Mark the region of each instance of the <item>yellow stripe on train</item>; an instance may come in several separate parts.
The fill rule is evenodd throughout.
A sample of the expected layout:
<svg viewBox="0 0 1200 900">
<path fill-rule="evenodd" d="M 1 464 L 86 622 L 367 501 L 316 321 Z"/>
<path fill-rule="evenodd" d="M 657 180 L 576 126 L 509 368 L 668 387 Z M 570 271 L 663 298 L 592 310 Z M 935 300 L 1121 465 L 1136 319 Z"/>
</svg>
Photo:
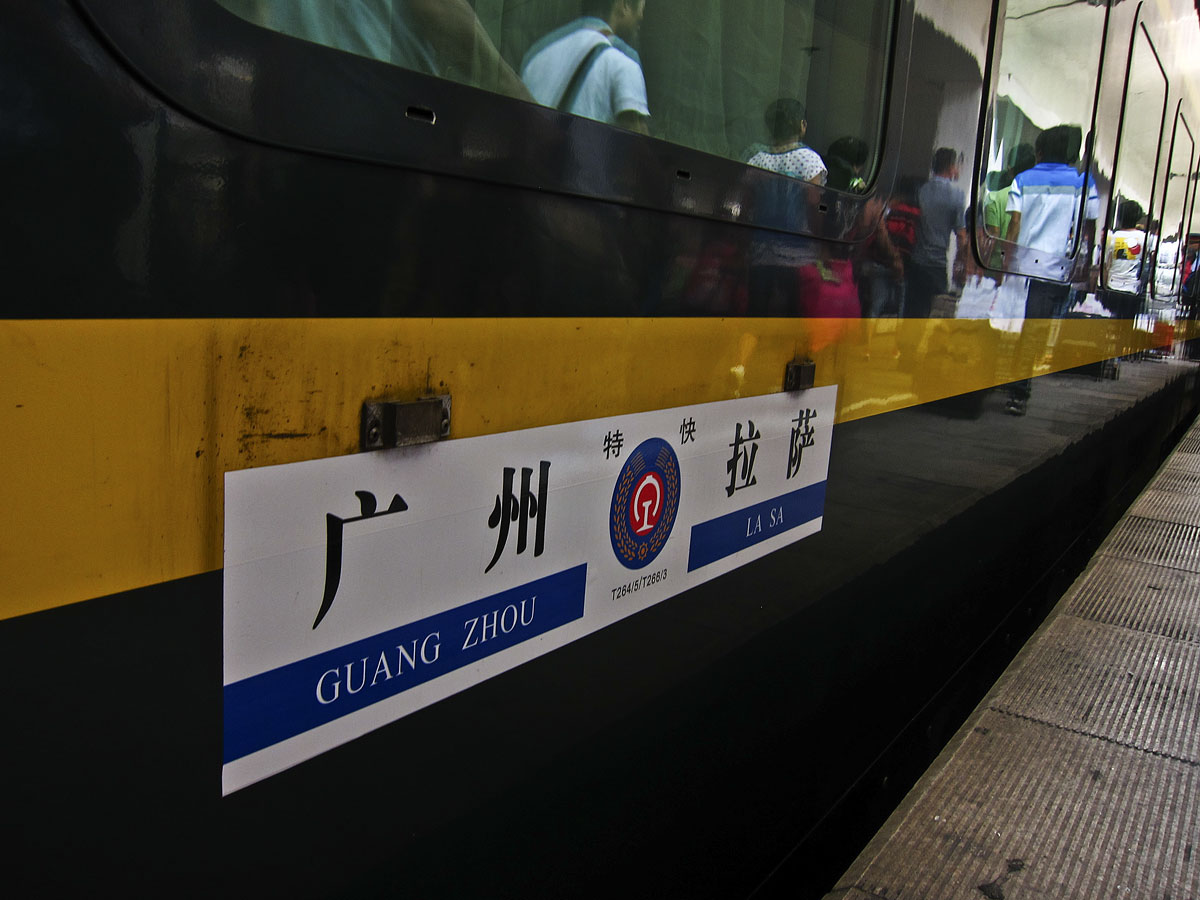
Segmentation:
<svg viewBox="0 0 1200 900">
<path fill-rule="evenodd" d="M 452 437 L 464 437 L 780 391 L 787 362 L 806 355 L 816 361 L 816 385 L 839 385 L 839 421 L 847 421 L 1108 358 L 1165 339 L 1132 330 L 1131 323 L 1090 320 L 1026 322 L 1027 345 L 984 320 L 568 319 L 8 321 L 0 324 L 0 432 L 5 438 L 0 490 L 6 517 L 0 548 L 0 619 L 208 571 L 222 566 L 223 474 L 232 470 L 357 452 L 360 406 L 365 400 L 449 393 L 453 398 Z"/>
</svg>

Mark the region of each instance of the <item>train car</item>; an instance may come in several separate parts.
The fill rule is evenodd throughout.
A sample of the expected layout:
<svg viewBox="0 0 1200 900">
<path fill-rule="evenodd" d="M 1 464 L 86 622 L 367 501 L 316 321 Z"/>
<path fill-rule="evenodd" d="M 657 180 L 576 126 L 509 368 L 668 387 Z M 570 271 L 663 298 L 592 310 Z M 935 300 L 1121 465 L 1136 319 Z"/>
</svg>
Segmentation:
<svg viewBox="0 0 1200 900">
<path fill-rule="evenodd" d="M 1191 359 L 1200 22 L 1186 1 L 908 0 L 43 0 L 0 9 L 0 143 L 5 165 L 0 393 L 5 524 L 0 549 L 0 665 L 4 674 L 4 881 L 24 897 L 111 887 L 135 895 L 506 897 L 513 896 L 821 896 L 894 804 L 1155 468 L 1200 403 Z"/>
</svg>

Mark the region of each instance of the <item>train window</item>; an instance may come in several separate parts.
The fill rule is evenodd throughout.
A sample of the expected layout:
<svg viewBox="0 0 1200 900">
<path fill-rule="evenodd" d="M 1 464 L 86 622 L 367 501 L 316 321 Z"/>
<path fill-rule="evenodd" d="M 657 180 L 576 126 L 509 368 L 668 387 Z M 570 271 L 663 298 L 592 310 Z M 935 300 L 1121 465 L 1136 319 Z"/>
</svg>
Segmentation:
<svg viewBox="0 0 1200 900">
<path fill-rule="evenodd" d="M 1137 298 L 1148 286 L 1149 262 L 1157 235 L 1152 235 L 1150 216 L 1161 172 L 1159 165 L 1168 113 L 1166 72 L 1143 24 L 1138 24 L 1131 46 L 1119 134 L 1114 187 L 1105 233 L 1102 272 L 1104 285 L 1113 293 L 1107 306 L 1124 319 L 1136 313 Z"/>
<path fill-rule="evenodd" d="M 979 194 L 979 207 L 984 210 L 979 238 L 982 256 L 993 268 L 1060 281 L 1069 280 L 1075 256 L 1084 262 L 1090 258 L 1090 246 L 1099 212 L 1098 194 L 1091 171 L 1090 142 L 1085 140 L 1094 120 L 1097 89 L 1109 6 L 1046 0 L 1010 0 L 996 32 L 997 49 L 993 80 L 994 100 L 987 126 L 987 158 Z"/>
<path fill-rule="evenodd" d="M 254 24 L 306 40 L 661 138 L 680 145 L 845 190 L 864 190 L 878 164 L 894 0 L 760 0 L 752 5 L 724 0 L 345 0 L 217 0 L 226 9 Z M 435 110 L 414 110 L 429 120 Z"/>
<path fill-rule="evenodd" d="M 1172 300 L 1181 293 L 1185 274 L 1194 268 L 1198 242 L 1191 239 L 1189 232 L 1191 225 L 1190 211 L 1194 202 L 1195 140 L 1188 123 L 1181 113 L 1176 116 L 1170 147 L 1165 186 L 1159 217 L 1163 238 L 1159 245 L 1154 283 L 1154 296 L 1160 300 Z"/>
</svg>

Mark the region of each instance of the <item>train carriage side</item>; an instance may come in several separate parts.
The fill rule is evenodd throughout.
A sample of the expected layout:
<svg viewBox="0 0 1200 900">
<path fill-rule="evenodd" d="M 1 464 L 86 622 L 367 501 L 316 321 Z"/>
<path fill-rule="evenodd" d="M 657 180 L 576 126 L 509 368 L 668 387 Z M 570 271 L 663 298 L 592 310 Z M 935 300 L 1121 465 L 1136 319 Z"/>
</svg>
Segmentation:
<svg viewBox="0 0 1200 900">
<path fill-rule="evenodd" d="M 0 11 L 0 144 L 11 172 L 0 222 L 10 297 L 0 327 L 5 528 L 0 546 L 0 627 L 9 783 L 1 815 L 15 886 L 45 894 L 108 882 L 146 893 L 505 895 L 820 896 L 891 807 L 1151 473 L 1200 403 L 1189 347 L 1197 156 L 1197 11 L 1191 4 L 782 0 L 753 2 L 357 2 L 47 0 Z M 541 97 L 529 61 L 559 41 L 584 41 L 604 62 L 578 60 L 560 88 L 611 68 L 644 83 L 645 116 L 610 123 Z M 1058 146 L 1063 239 L 1042 244 L 1031 199 L 1013 228 L 1009 196 Z M 366 406 L 414 419 L 421 443 L 378 451 Z M 945 231 L 907 248 L 902 211 L 959 206 Z M 317 658 L 321 675 L 293 705 L 285 675 Z M 521 638 L 549 603 L 560 591 L 562 617 Z M 914 294 L 913 255 L 942 287 Z M 733 516 L 739 527 L 713 550 L 703 539 Z M 281 694 L 246 692 L 280 673 Z M 358 651 L 383 634 L 392 654 Z"/>
</svg>

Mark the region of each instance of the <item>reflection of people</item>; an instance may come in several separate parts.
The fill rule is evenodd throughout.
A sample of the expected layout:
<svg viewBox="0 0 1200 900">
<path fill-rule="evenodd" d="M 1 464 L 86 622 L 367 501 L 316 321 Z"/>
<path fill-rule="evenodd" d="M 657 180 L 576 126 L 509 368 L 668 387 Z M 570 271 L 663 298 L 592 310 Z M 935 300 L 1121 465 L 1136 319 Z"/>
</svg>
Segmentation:
<svg viewBox="0 0 1200 900">
<path fill-rule="evenodd" d="M 869 291 L 869 301 L 863 303 L 864 317 L 876 318 L 888 313 L 898 316 L 903 311 L 905 275 L 915 243 L 920 211 L 916 204 L 915 194 L 918 185 L 914 178 L 906 177 L 900 179 L 881 220 L 882 234 L 874 234 L 868 245 L 874 252 L 874 258 L 866 261 L 861 267 L 864 285 Z"/>
<path fill-rule="evenodd" d="M 1182 272 L 1182 279 L 1186 289 L 1186 283 L 1197 269 L 1197 264 L 1200 259 L 1200 234 L 1193 232 L 1187 234 Z"/>
<path fill-rule="evenodd" d="M 994 269 L 1003 269 L 1003 250 L 997 246 L 994 239 L 1005 237 L 1010 219 L 1007 204 L 1013 181 L 1017 175 L 1036 165 L 1035 151 L 1031 145 L 1025 143 L 1019 145 L 1010 152 L 1007 166 L 1002 172 L 996 173 L 995 186 L 986 196 L 984 207 L 984 218 L 985 230 L 991 250 L 983 253 L 983 258 L 988 260 L 988 267 Z"/>
<path fill-rule="evenodd" d="M 1076 221 L 1082 193 L 1086 190 L 1084 241 L 1077 258 L 1085 263 L 1090 260 L 1099 203 L 1094 182 L 1074 168 L 1079 145 L 1074 136 L 1079 129 L 1075 126 L 1060 125 L 1044 130 L 1035 141 L 1036 165 L 1016 176 L 1010 191 L 1007 210 L 1011 216 L 1005 238 L 1010 242 L 1058 256 L 1068 255 L 1074 250 Z M 1072 285 L 1031 280 L 1029 284 L 1019 354 L 1022 366 L 1031 370 L 1048 344 L 1049 331 L 1045 320 L 1063 316 L 1069 301 Z M 1010 384 L 1007 412 L 1024 416 L 1032 385 L 1031 378 Z"/>
<path fill-rule="evenodd" d="M 911 176 L 904 176 L 898 180 L 895 190 L 890 200 L 886 216 L 886 225 L 892 243 L 901 254 L 906 268 L 915 247 L 917 231 L 921 212 L 917 202 L 917 195 L 920 184 L 919 180 Z"/>
<path fill-rule="evenodd" d="M 860 194 L 866 190 L 866 183 L 862 174 L 869 157 L 869 149 L 863 139 L 847 136 L 835 140 L 828 149 L 826 160 L 830 170 L 828 186 Z"/>
<path fill-rule="evenodd" d="M 1010 242 L 1060 256 L 1070 255 L 1074 249 L 1075 223 L 1082 191 L 1087 187 L 1086 219 L 1089 224 L 1085 235 L 1088 245 L 1079 255 L 1082 260 L 1090 259 L 1091 244 L 1099 203 L 1095 185 L 1075 168 L 1076 158 L 1071 156 L 1073 126 L 1056 126 L 1039 133 L 1035 146 L 1037 165 L 1016 176 L 1010 190 L 1007 210 L 1010 216 L 1006 239 Z"/>
<path fill-rule="evenodd" d="M 585 16 L 545 36 L 531 47 L 522 62 L 521 77 L 536 101 L 556 109 L 648 134 L 649 108 L 640 57 L 631 44 L 636 41 L 644 14 L 646 0 L 587 0 L 584 5 Z"/>
<path fill-rule="evenodd" d="M 1143 214 L 1142 207 L 1135 201 L 1126 198 L 1118 205 L 1116 228 L 1108 236 L 1104 260 L 1107 287 L 1112 291 L 1136 295 L 1141 292 L 1142 283 L 1141 274 L 1144 252 L 1145 237 L 1143 231 L 1136 227 Z M 1117 311 L 1112 304 L 1106 304 L 1121 318 L 1127 318 L 1134 310 Z"/>
<path fill-rule="evenodd" d="M 1185 274 L 1182 281 L 1181 294 L 1181 303 L 1184 308 L 1186 317 L 1194 320 L 1200 313 L 1200 267 L 1196 266 L 1197 257 L 1200 253 L 1200 234 L 1188 233 L 1184 267 Z"/>
<path fill-rule="evenodd" d="M 1177 235 L 1172 234 L 1158 242 L 1154 255 L 1155 295 L 1161 297 L 1168 297 L 1178 292 L 1181 286 L 1177 279 L 1179 274 L 1179 241 Z"/>
<path fill-rule="evenodd" d="M 757 152 L 748 160 L 749 164 L 819 185 L 826 184 L 827 169 L 819 154 L 801 142 L 807 129 L 804 106 L 797 99 L 783 98 L 770 103 L 765 111 L 764 120 L 772 143 L 768 149 Z"/>
<path fill-rule="evenodd" d="M 966 258 L 966 234 L 964 223 L 966 200 L 964 192 L 953 183 L 959 178 L 958 153 L 950 148 L 939 148 L 932 158 L 932 177 L 919 190 L 918 199 L 921 215 L 918 221 L 917 238 L 908 272 L 904 317 L 923 318 L 929 317 L 934 296 L 948 292 L 947 256 L 951 235 L 955 240 L 956 252 L 955 269 L 957 282 L 964 273 L 959 271 Z"/>
<path fill-rule="evenodd" d="M 806 325 L 813 353 L 831 346 L 836 346 L 860 327 L 861 307 L 853 269 L 853 260 L 831 252 L 825 258 L 817 258 L 795 270 L 799 293 L 798 314 L 810 320 Z"/>
<path fill-rule="evenodd" d="M 802 242 L 789 237 L 764 235 L 752 246 L 751 255 L 749 310 L 754 315 L 797 315 L 801 302 L 800 269 L 812 261 L 812 251 Z M 770 146 L 751 155 L 748 161 L 751 165 L 817 185 L 824 185 L 827 172 L 821 156 L 801 142 L 807 128 L 804 106 L 794 98 L 781 98 L 769 104 L 764 113 L 764 120 L 771 142 Z M 781 183 L 759 184 L 756 202 L 764 220 L 802 231 L 809 227 L 806 191 L 786 190 Z"/>
<path fill-rule="evenodd" d="M 882 264 L 872 270 L 870 317 L 874 318 L 893 310 L 896 317 L 902 315 L 905 305 L 905 293 L 906 273 L 910 265 L 921 213 L 916 198 L 919 182 L 911 176 L 905 176 L 899 180 L 885 212 L 884 223 L 889 242 L 896 252 L 896 260 L 889 271 Z"/>
</svg>

